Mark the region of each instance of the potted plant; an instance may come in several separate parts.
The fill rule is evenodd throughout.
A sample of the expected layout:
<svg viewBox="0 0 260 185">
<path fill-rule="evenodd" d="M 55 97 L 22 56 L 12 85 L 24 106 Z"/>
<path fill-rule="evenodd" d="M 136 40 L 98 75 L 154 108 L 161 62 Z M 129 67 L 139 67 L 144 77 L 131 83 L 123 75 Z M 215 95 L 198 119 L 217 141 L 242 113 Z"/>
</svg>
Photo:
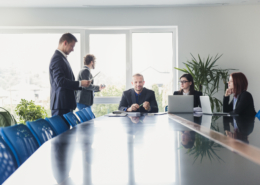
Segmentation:
<svg viewBox="0 0 260 185">
<path fill-rule="evenodd" d="M 36 120 L 40 118 L 44 118 L 48 116 L 47 115 L 46 111 L 43 107 L 39 105 L 35 105 L 34 101 L 28 101 L 22 98 L 20 104 L 17 105 L 15 111 L 19 119 L 19 122 L 25 124 L 27 120 L 28 121 L 32 121 Z"/>
<path fill-rule="evenodd" d="M 234 70 L 236 69 L 221 69 L 217 68 L 216 62 L 222 55 L 217 54 L 214 58 L 209 56 L 207 57 L 206 61 L 202 61 L 202 60 L 199 54 L 198 56 L 198 60 L 191 54 L 192 58 L 191 61 L 183 62 L 186 68 L 181 69 L 176 67 L 174 68 L 185 73 L 190 73 L 192 76 L 194 80 L 194 84 L 195 90 L 200 91 L 204 94 L 203 95 L 209 96 L 211 102 L 211 106 L 212 112 L 215 108 L 218 112 L 222 110 L 222 102 L 213 95 L 218 92 L 221 80 L 224 84 L 225 89 L 226 88 L 228 78 L 230 70 Z"/>
</svg>

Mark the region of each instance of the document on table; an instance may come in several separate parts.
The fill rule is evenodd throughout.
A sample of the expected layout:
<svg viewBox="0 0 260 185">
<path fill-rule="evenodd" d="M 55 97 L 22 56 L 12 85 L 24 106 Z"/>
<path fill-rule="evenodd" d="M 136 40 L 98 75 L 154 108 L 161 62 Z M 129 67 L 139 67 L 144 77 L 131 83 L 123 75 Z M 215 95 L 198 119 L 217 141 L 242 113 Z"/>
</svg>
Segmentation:
<svg viewBox="0 0 260 185">
<path fill-rule="evenodd" d="M 109 114 L 105 116 L 112 117 L 124 117 L 128 115 L 126 114 L 122 114 L 124 113 L 120 114 Z"/>
<path fill-rule="evenodd" d="M 155 115 L 161 115 L 168 114 L 168 112 L 160 112 L 156 113 L 152 113 Z"/>
<path fill-rule="evenodd" d="M 202 108 L 200 107 L 194 107 L 193 110 L 195 112 L 202 112 Z"/>
</svg>

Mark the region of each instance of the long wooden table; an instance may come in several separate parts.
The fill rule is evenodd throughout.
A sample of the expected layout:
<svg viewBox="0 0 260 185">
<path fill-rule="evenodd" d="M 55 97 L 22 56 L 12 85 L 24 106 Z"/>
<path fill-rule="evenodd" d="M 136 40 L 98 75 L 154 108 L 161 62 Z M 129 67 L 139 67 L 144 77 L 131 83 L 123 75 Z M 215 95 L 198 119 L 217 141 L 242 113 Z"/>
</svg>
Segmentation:
<svg viewBox="0 0 260 185">
<path fill-rule="evenodd" d="M 167 114 L 163 115 L 132 117 L 111 117 L 103 116 L 81 124 L 66 132 L 50 140 L 44 144 L 11 176 L 5 181 L 4 185 L 52 185 L 56 184 L 103 185 L 162 185 L 221 184 L 260 184 L 260 178 L 259 174 L 260 166 L 258 162 L 260 153 L 259 150 L 260 144 L 254 144 L 256 139 L 254 141 L 250 140 L 250 135 L 254 134 L 259 135 L 260 130 L 258 119 L 254 123 L 253 131 L 248 135 L 249 144 L 231 137 L 227 137 L 224 128 L 225 125 L 222 117 L 214 118 L 213 116 L 210 121 L 203 122 L 203 117 L 199 118 L 183 114 L 177 115 Z M 192 137 L 193 147 L 190 149 L 185 148 L 185 137 L 188 132 Z M 243 149 L 249 152 L 245 153 L 238 152 Z M 250 159 L 250 151 L 254 155 Z M 232 134 L 232 127 L 230 130 Z"/>
</svg>

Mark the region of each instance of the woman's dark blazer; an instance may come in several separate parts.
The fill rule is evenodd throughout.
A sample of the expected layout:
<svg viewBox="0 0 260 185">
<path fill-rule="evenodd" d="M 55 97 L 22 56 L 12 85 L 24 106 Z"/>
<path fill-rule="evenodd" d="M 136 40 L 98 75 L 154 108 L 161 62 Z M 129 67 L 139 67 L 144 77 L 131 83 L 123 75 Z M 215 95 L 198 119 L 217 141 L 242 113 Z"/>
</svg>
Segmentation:
<svg viewBox="0 0 260 185">
<path fill-rule="evenodd" d="M 224 97 L 223 102 L 223 112 L 228 112 L 231 114 L 237 114 L 241 116 L 254 116 L 256 115 L 256 111 L 255 111 L 253 99 L 252 95 L 248 92 L 247 91 L 243 91 L 238 97 L 236 105 L 235 110 L 233 110 L 233 100 L 232 100 L 229 105 L 229 100 L 230 96 Z"/>
<path fill-rule="evenodd" d="M 202 92 L 198 91 L 194 91 L 194 93 L 190 95 L 193 95 L 194 97 L 194 107 L 199 107 L 197 106 L 201 107 L 200 98 L 201 95 L 202 97 Z M 184 95 L 179 93 L 181 92 L 179 91 L 175 91 L 173 95 Z"/>
</svg>

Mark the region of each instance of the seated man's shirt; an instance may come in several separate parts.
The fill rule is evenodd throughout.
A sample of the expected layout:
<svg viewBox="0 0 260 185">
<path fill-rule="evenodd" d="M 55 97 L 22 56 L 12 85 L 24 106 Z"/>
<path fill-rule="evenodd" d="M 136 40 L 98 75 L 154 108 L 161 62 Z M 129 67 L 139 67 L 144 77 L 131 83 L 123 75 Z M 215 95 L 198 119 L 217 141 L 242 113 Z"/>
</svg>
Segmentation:
<svg viewBox="0 0 260 185">
<path fill-rule="evenodd" d="M 143 88 L 142 92 L 138 95 L 134 90 L 133 88 L 126 91 L 124 91 L 120 102 L 119 109 L 119 110 L 124 111 L 130 107 L 131 107 L 131 105 L 136 103 L 136 104 L 140 105 L 144 103 L 146 101 L 150 103 L 150 107 L 151 107 L 150 111 L 145 110 L 143 106 L 142 106 L 134 112 L 147 112 L 151 113 L 154 112 L 158 112 L 158 106 L 156 100 L 154 91 L 144 88 Z"/>
</svg>

